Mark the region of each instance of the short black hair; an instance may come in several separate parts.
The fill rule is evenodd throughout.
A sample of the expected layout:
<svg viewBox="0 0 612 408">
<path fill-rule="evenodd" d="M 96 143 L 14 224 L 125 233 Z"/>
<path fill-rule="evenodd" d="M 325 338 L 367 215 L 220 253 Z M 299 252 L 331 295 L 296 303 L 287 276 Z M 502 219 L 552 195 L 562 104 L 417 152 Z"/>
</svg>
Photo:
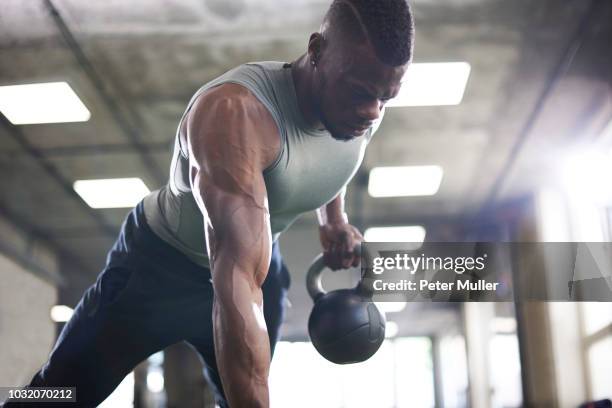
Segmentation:
<svg viewBox="0 0 612 408">
<path fill-rule="evenodd" d="M 339 33 L 342 38 L 354 39 L 359 41 L 364 40 L 369 40 L 373 47 L 378 58 L 384 63 L 394 66 L 403 65 L 412 60 L 412 55 L 414 39 L 414 22 L 410 6 L 406 0 L 334 0 L 325 16 L 324 27 Z"/>
</svg>

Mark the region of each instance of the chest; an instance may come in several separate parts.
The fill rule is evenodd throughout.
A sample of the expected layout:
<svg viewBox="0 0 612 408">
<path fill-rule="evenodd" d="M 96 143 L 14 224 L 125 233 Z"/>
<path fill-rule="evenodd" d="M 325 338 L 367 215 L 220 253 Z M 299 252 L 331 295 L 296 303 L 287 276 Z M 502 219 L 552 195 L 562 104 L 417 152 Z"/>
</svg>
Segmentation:
<svg viewBox="0 0 612 408">
<path fill-rule="evenodd" d="M 326 137 L 302 137 L 289 140 L 286 146 L 286 151 L 279 165 L 269 174 L 265 175 L 270 211 L 272 213 L 288 212 L 295 213 L 300 213 L 316 209 L 333 199 L 351 179 L 361 164 L 365 151 L 366 141 L 362 138 L 356 139 L 349 142 L 338 141 L 328 136 Z"/>
</svg>

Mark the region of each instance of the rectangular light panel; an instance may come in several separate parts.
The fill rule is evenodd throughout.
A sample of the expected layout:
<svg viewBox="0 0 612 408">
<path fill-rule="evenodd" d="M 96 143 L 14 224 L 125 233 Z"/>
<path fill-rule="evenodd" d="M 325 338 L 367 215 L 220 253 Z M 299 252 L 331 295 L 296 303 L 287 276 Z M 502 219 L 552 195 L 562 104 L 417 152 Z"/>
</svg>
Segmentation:
<svg viewBox="0 0 612 408">
<path fill-rule="evenodd" d="M 443 170 L 440 166 L 434 165 L 428 165 L 424 166 L 388 167 L 377 167 L 371 170 L 369 176 L 368 191 L 371 197 L 391 197 L 414 196 L 427 196 L 436 194 L 439 189 L 443 174 Z"/>
<path fill-rule="evenodd" d="M 4 86 L 0 86 L 0 111 L 13 125 L 49 123 L 77 122 L 89 121 L 91 114 L 67 82 L 51 82 L 49 83 L 42 83 Z"/>
<path fill-rule="evenodd" d="M 393 242 L 412 243 L 419 244 L 416 248 L 420 247 L 420 244 L 424 241 L 426 232 L 424 227 L 417 225 L 413 226 L 376 227 L 370 228 L 365 231 L 364 238 L 366 242 Z"/>
<path fill-rule="evenodd" d="M 125 208 L 134 206 L 151 191 L 140 178 L 117 178 L 115 179 L 107 179 L 79 180 L 75 182 L 73 188 L 88 205 L 93 208 Z"/>
<path fill-rule="evenodd" d="M 389 101 L 386 106 L 391 107 L 421 106 L 456 105 L 461 103 L 470 73 L 471 69 L 470 64 L 466 62 L 448 62 L 444 63 L 414 63 L 410 65 L 404 75 L 401 89 L 397 97 Z"/>
</svg>

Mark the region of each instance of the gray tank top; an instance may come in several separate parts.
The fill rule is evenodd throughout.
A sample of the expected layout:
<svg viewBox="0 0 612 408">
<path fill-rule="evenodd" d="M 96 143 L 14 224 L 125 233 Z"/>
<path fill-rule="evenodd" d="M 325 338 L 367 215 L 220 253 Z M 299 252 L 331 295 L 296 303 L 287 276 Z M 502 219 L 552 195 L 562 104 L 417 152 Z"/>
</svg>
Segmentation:
<svg viewBox="0 0 612 408">
<path fill-rule="evenodd" d="M 234 83 L 248 88 L 269 111 L 280 131 L 281 149 L 275 161 L 263 173 L 268 196 L 272 237 L 274 241 L 303 213 L 314 210 L 331 201 L 353 177 L 362 161 L 366 146 L 375 131 L 371 128 L 364 137 L 347 142 L 334 140 L 327 131 L 308 128 L 299 108 L 290 67 L 282 62 L 255 62 L 239 66 L 202 86 L 191 99 L 179 124 L 175 140 L 168 184 L 146 196 L 144 200 L 145 217 L 152 230 L 161 238 L 201 266 L 209 267 L 204 232 L 203 217 L 192 194 L 189 176 L 189 164 L 187 146 L 182 146 L 179 135 L 181 124 L 197 97 L 210 88 L 225 83 Z"/>
</svg>

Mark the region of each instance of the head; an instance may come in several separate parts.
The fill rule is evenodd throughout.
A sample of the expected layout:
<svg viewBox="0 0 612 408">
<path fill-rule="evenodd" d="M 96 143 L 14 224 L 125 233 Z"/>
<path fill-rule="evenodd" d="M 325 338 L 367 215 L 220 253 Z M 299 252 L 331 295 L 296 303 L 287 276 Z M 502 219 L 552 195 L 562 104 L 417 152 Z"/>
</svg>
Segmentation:
<svg viewBox="0 0 612 408">
<path fill-rule="evenodd" d="M 367 130 L 380 116 L 386 102 L 398 94 L 402 78 L 412 58 L 414 27 L 411 11 L 406 0 L 334 0 L 325 16 L 320 31 L 311 35 L 308 50 L 309 67 L 312 71 L 313 83 L 313 104 L 319 119 L 335 139 L 348 140 L 364 135 Z"/>
</svg>

